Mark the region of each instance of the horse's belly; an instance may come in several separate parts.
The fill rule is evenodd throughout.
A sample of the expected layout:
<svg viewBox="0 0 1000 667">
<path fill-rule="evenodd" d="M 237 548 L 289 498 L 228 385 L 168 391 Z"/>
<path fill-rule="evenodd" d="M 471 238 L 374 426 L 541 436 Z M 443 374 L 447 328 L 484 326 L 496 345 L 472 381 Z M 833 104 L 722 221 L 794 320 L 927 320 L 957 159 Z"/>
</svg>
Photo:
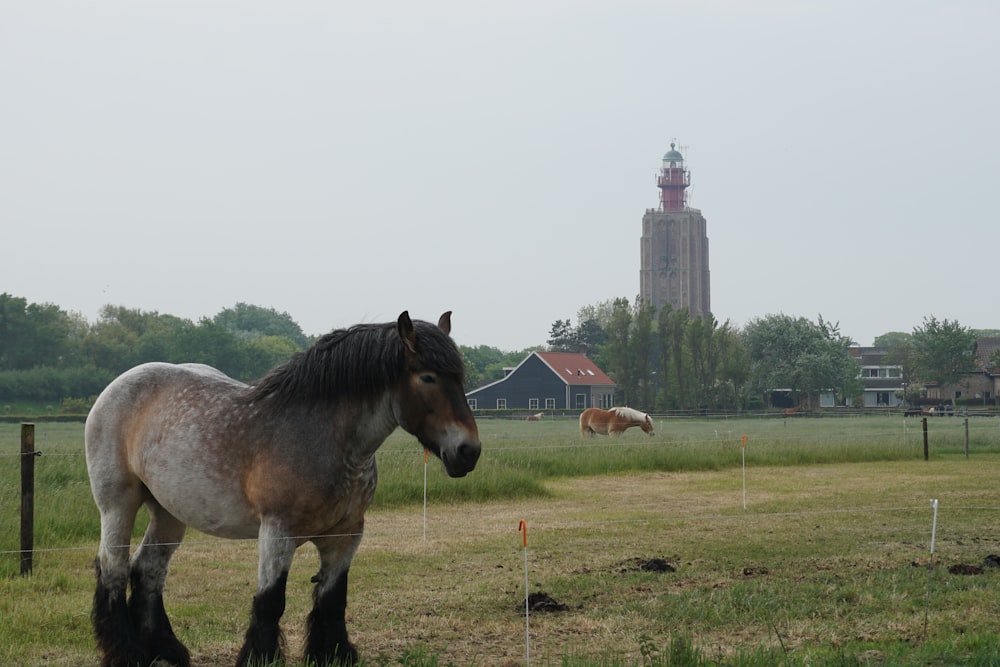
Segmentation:
<svg viewBox="0 0 1000 667">
<path fill-rule="evenodd" d="M 189 485 L 159 488 L 154 484 L 149 487 L 150 492 L 158 503 L 173 516 L 186 525 L 213 536 L 237 539 L 256 538 L 260 525 L 259 519 L 239 492 L 217 487 L 210 489 Z"/>
<path fill-rule="evenodd" d="M 216 537 L 241 538 L 256 538 L 260 523 L 256 514 L 247 502 L 240 485 L 234 482 L 227 483 L 205 476 L 196 475 L 190 468 L 186 475 L 179 470 L 160 470 L 154 475 L 141 475 L 146 486 L 155 501 L 181 523 Z"/>
</svg>

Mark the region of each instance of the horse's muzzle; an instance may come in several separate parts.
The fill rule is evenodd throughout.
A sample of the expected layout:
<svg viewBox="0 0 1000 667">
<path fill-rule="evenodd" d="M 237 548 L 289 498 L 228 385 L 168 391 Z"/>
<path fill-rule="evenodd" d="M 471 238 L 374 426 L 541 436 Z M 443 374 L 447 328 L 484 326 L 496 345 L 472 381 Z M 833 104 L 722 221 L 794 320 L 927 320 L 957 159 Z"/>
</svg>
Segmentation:
<svg viewBox="0 0 1000 667">
<path fill-rule="evenodd" d="M 449 476 L 454 478 L 463 477 L 474 469 L 481 454 L 481 444 L 478 440 L 474 441 L 463 442 L 457 446 L 454 450 L 446 450 L 442 452 L 440 457 Z"/>
</svg>

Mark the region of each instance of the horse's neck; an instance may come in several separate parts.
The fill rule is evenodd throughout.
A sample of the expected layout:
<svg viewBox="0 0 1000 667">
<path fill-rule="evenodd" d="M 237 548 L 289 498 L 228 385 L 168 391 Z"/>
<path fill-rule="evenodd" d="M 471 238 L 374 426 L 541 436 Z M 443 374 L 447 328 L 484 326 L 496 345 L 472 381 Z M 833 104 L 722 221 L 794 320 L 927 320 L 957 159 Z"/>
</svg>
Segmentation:
<svg viewBox="0 0 1000 667">
<path fill-rule="evenodd" d="M 349 458 L 361 461 L 370 459 L 398 425 L 393 411 L 391 397 L 387 394 L 373 404 L 340 405 L 335 411 L 332 427 L 336 438 L 348 446 L 345 453 Z"/>
<path fill-rule="evenodd" d="M 343 401 L 331 406 L 304 408 L 299 414 L 291 413 L 284 423 L 290 426 L 295 435 L 287 434 L 279 438 L 297 441 L 308 450 L 310 443 L 323 442 L 331 449 L 320 447 L 324 454 L 332 454 L 334 459 L 356 469 L 367 469 L 372 463 L 374 454 L 398 425 L 393 413 L 391 398 L 387 395 L 371 403 Z"/>
</svg>

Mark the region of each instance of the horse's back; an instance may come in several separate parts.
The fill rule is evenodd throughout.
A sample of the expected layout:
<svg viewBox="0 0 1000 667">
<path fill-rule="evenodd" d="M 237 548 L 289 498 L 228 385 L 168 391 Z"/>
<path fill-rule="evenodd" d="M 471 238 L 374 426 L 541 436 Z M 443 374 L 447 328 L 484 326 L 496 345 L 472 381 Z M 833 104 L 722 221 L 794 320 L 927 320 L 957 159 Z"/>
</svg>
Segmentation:
<svg viewBox="0 0 1000 667">
<path fill-rule="evenodd" d="M 134 427 L 135 423 L 148 417 L 150 413 L 166 405 L 176 405 L 182 396 L 188 395 L 187 402 L 201 394 L 220 394 L 237 392 L 246 386 L 212 367 L 201 364 L 172 364 L 160 362 L 149 362 L 135 367 L 123 373 L 110 383 L 99 396 L 88 416 L 85 431 L 85 443 L 89 452 L 92 445 L 96 445 L 109 429 Z"/>
<path fill-rule="evenodd" d="M 116 494 L 148 493 L 169 512 L 189 524 L 206 531 L 253 536 L 255 529 L 252 519 L 240 505 L 242 500 L 239 475 L 220 473 L 233 466 L 239 469 L 245 457 L 231 443 L 243 443 L 247 437 L 226 438 L 225 434 L 244 408 L 240 399 L 246 386 L 211 367 L 198 364 L 149 363 L 130 369 L 114 380 L 100 395 L 87 419 L 85 441 L 88 471 L 95 498 L 100 506 L 117 504 Z M 206 516 L 206 507 L 228 507 L 227 515 L 234 517 L 225 527 L 219 526 L 221 517 Z"/>
</svg>

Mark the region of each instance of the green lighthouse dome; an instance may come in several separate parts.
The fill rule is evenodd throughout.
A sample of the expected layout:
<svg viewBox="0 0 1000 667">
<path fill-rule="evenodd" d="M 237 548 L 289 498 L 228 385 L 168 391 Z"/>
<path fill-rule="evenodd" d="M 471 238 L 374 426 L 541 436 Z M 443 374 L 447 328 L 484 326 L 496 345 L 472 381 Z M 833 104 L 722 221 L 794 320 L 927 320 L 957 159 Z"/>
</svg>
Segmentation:
<svg viewBox="0 0 1000 667">
<path fill-rule="evenodd" d="M 670 143 L 671 150 L 664 154 L 663 161 L 666 162 L 683 162 L 683 157 L 681 153 L 675 149 L 675 143 Z"/>
</svg>

